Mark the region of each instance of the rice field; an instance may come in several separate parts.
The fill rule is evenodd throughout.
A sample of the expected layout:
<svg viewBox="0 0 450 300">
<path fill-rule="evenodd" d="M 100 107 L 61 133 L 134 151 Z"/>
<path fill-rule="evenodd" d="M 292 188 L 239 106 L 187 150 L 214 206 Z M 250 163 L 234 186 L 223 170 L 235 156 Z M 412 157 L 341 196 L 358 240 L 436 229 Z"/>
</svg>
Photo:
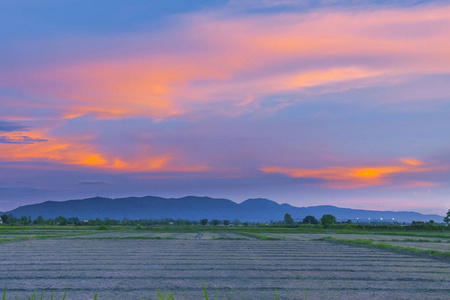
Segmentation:
<svg viewBox="0 0 450 300">
<path fill-rule="evenodd" d="M 39 298 L 43 290 L 45 299 L 49 299 L 52 292 L 61 298 L 67 289 L 66 299 L 93 299 L 97 292 L 97 299 L 159 299 L 158 291 L 171 293 L 175 299 L 205 299 L 202 285 L 204 281 L 210 299 L 237 299 L 275 299 L 275 292 L 278 299 L 324 299 L 447 299 L 450 292 L 450 265 L 448 261 L 429 258 L 379 249 L 317 240 L 331 234 L 250 234 L 220 231 L 182 232 L 122 231 L 100 232 L 93 230 L 68 233 L 64 236 L 62 231 L 57 231 L 54 237 L 5 242 L 0 243 L 0 288 L 6 288 L 6 299 L 25 299 L 36 291 Z M 424 242 L 424 238 L 418 238 L 416 242 L 402 241 L 411 237 L 375 235 L 378 240 L 396 239 L 395 243 L 438 244 L 450 248 L 447 240 L 439 242 Z M 275 239 L 262 239 L 261 236 L 270 236 Z"/>
</svg>

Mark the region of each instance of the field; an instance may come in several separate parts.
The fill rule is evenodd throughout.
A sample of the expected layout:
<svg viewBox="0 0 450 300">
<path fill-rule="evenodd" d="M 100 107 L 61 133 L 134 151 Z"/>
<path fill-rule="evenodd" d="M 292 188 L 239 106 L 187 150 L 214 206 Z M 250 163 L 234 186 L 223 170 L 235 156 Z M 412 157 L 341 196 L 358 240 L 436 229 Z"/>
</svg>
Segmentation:
<svg viewBox="0 0 450 300">
<path fill-rule="evenodd" d="M 349 243 L 349 240 L 366 241 L 445 252 L 450 250 L 450 238 L 448 232 L 440 233 L 377 234 L 371 233 L 342 234 L 324 230 L 311 233 L 302 233 L 295 230 L 266 230 L 246 228 L 227 229 L 191 228 L 159 228 L 139 230 L 121 228 L 105 231 L 81 228 L 48 228 L 32 229 L 0 227 L 0 286 L 6 289 L 7 299 L 26 298 L 36 291 L 39 298 L 43 290 L 45 299 L 49 299 L 52 292 L 61 299 L 67 288 L 67 299 L 93 299 L 97 292 L 99 299 L 158 299 L 158 292 L 171 292 L 175 299 L 205 299 L 202 286 L 204 280 L 210 299 L 229 299 L 275 299 L 276 292 L 278 299 L 377 299 L 447 299 L 450 292 L 450 266 L 448 255 L 419 255 L 405 251 L 396 251 Z M 338 241 L 326 241 L 325 237 L 332 237 Z"/>
</svg>

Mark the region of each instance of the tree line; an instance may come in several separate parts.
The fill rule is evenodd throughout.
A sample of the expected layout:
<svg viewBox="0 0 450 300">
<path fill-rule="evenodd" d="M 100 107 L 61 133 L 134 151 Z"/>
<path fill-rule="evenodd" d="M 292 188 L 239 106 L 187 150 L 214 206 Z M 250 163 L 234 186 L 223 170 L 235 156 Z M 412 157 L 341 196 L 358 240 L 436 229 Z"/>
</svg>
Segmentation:
<svg viewBox="0 0 450 300">
<path fill-rule="evenodd" d="M 188 225 L 197 224 L 200 222 L 187 220 L 166 218 L 162 219 L 130 219 L 124 218 L 121 220 L 117 220 L 109 218 L 100 219 L 100 218 L 82 220 L 77 217 L 71 217 L 67 218 L 63 216 L 59 216 L 55 218 L 51 218 L 45 219 L 41 216 L 39 216 L 35 219 L 23 216 L 18 218 L 11 214 L 2 214 L 0 218 L 3 224 L 13 226 L 30 226 L 34 225 L 41 226 L 99 226 L 103 225 L 108 226 L 118 226 L 122 225 L 126 226 L 149 225 Z"/>
<path fill-rule="evenodd" d="M 55 226 L 53 225 L 64 226 L 68 225 L 75 226 L 97 226 L 101 225 L 110 226 L 117 226 L 121 225 L 130 226 L 145 225 L 149 226 L 158 225 L 205 225 L 217 226 L 221 225 L 226 226 L 243 226 L 258 225 L 263 223 L 257 222 L 242 222 L 238 219 L 232 220 L 234 221 L 213 219 L 209 220 L 205 218 L 198 221 L 179 219 L 163 218 L 165 219 L 131 219 L 123 218 L 122 220 L 118 220 L 107 218 L 102 219 L 98 218 L 95 219 L 81 220 L 77 217 L 73 217 L 67 218 L 63 216 L 59 216 L 55 218 L 44 219 L 41 215 L 34 219 L 24 216 L 18 218 L 11 214 L 2 214 L 0 218 L 3 224 L 13 226 L 30 226 L 34 225 L 43 226 Z M 284 220 L 275 222 L 271 220 L 270 225 L 293 225 L 295 223 L 290 214 L 286 214 Z M 315 225 L 321 223 L 313 216 L 306 216 L 302 223 Z M 320 221 L 325 224 L 335 223 L 335 217 L 330 215 L 324 215 Z"/>
<path fill-rule="evenodd" d="M 260 222 L 242 222 L 238 219 L 232 220 L 234 221 L 213 219 L 209 220 L 205 218 L 198 221 L 179 219 L 163 218 L 165 219 L 131 219 L 123 218 L 122 220 L 118 220 L 107 218 L 102 219 L 98 218 L 95 219 L 81 220 L 77 217 L 72 217 L 68 218 L 61 216 L 54 218 L 45 219 L 41 216 L 39 216 L 35 219 L 23 216 L 18 218 L 11 214 L 2 214 L 0 218 L 3 224 L 13 226 L 30 226 L 34 225 L 43 226 L 67 226 L 99 226 L 103 225 L 108 226 L 119 226 L 121 225 L 128 226 L 147 225 L 145 226 L 162 225 L 204 225 L 217 226 L 221 225 L 226 226 L 243 226 L 260 225 Z M 302 223 L 315 225 L 321 223 L 329 226 L 336 223 L 336 218 L 331 215 L 324 215 L 319 222 L 314 216 L 306 216 Z M 286 214 L 283 221 L 270 221 L 270 225 L 296 225 L 290 214 Z"/>
<path fill-rule="evenodd" d="M 145 226 L 150 227 L 156 225 L 177 225 L 228 226 L 252 226 L 265 225 L 280 226 L 295 227 L 306 224 L 313 225 L 321 225 L 325 228 L 335 227 L 339 225 L 351 225 L 355 228 L 364 228 L 368 226 L 367 224 L 353 224 L 351 220 L 341 222 L 337 222 L 336 217 L 330 214 L 325 214 L 318 220 L 313 216 L 309 215 L 303 218 L 302 222 L 295 222 L 290 214 L 286 213 L 282 221 L 266 223 L 254 222 L 242 222 L 238 219 L 231 220 L 221 220 L 215 219 L 209 220 L 205 218 L 198 221 L 166 218 L 160 219 L 130 219 L 124 218 L 121 220 L 109 219 L 111 218 L 81 220 L 77 217 L 72 217 L 68 218 L 61 216 L 54 218 L 44 219 L 41 215 L 35 219 L 23 216 L 18 218 L 11 214 L 4 214 L 0 216 L 1 224 L 12 226 L 31 226 L 35 225 L 40 226 L 119 226 Z M 433 221 L 425 222 L 414 221 L 408 227 L 423 229 L 433 229 L 440 226 Z M 380 224 L 375 226 L 381 229 L 382 226 L 389 227 L 402 225 L 394 222 L 394 224 Z M 448 225 L 450 221 L 450 209 L 443 221 Z"/>
</svg>

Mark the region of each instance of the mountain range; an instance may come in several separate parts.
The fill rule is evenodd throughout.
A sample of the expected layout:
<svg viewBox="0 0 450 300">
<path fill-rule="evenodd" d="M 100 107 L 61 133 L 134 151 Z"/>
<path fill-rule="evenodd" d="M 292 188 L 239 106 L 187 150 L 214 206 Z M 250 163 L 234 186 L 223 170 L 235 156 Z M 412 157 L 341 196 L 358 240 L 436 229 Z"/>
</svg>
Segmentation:
<svg viewBox="0 0 450 300">
<path fill-rule="evenodd" d="M 280 204 L 267 199 L 249 199 L 239 204 L 227 199 L 204 197 L 189 196 L 181 198 L 166 198 L 151 196 L 146 197 L 108 198 L 98 197 L 76 200 L 60 201 L 48 201 L 36 204 L 21 206 L 13 210 L 1 213 L 12 214 L 17 217 L 28 216 L 34 219 L 40 216 L 46 219 L 60 216 L 69 217 L 77 217 L 81 219 L 109 218 L 120 220 L 124 218 L 131 219 L 161 219 L 165 218 L 194 220 L 207 219 L 231 220 L 238 219 L 242 221 L 259 222 L 279 221 L 284 219 L 284 215 L 288 213 L 297 221 L 301 221 L 306 215 L 311 215 L 319 219 L 325 214 L 334 215 L 338 221 L 348 220 L 364 222 L 371 221 L 395 221 L 399 222 L 426 221 L 433 220 L 438 223 L 443 222 L 443 217 L 438 215 L 425 215 L 415 212 L 378 211 L 344 208 L 326 205 L 306 207 L 297 207 L 286 204 Z"/>
</svg>

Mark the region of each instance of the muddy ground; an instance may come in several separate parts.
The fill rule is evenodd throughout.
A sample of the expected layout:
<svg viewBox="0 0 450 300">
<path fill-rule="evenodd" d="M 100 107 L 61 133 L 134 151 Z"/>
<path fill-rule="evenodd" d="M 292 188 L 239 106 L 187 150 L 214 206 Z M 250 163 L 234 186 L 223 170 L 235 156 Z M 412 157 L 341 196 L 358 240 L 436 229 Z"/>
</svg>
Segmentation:
<svg viewBox="0 0 450 300">
<path fill-rule="evenodd" d="M 98 299 L 157 299 L 157 290 L 171 291 L 176 299 L 204 299 L 202 285 L 203 280 L 212 299 L 216 290 L 220 299 L 275 299 L 275 290 L 279 299 L 304 299 L 306 293 L 308 299 L 447 299 L 450 292 L 450 264 L 443 261 L 377 249 L 310 240 L 316 236 L 309 235 L 279 241 L 250 239 L 246 240 L 219 240 L 220 234 L 206 232 L 201 235 L 188 233 L 169 234 L 173 239 L 94 239 L 91 235 L 75 239 L 59 238 L 0 243 L 0 288 L 6 288 L 8 299 L 25 298 L 35 292 L 45 291 L 46 298 L 50 297 L 50 290 L 61 297 L 67 287 L 67 299 L 93 299 L 98 292 Z M 240 235 L 229 234 L 226 238 L 234 238 Z M 120 232 L 120 238 L 127 237 L 126 233 Z"/>
</svg>

